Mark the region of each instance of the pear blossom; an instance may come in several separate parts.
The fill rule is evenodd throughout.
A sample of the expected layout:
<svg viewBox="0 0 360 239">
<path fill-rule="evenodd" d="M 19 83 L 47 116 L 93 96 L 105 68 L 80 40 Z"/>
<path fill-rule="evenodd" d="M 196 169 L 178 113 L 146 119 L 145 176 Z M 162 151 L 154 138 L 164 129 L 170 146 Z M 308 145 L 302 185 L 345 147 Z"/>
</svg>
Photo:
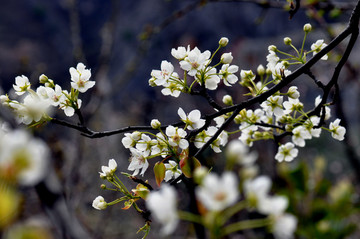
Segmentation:
<svg viewBox="0 0 360 239">
<path fill-rule="evenodd" d="M 129 167 L 128 165 L 128 170 L 133 171 L 134 171 L 133 176 L 135 176 L 139 174 L 139 171 L 142 176 L 143 176 L 149 165 L 149 164 L 147 160 L 144 156 L 142 152 L 137 149 L 133 148 L 130 148 L 131 153 L 130 162 Z M 141 173 L 140 171 L 141 169 Z"/>
<path fill-rule="evenodd" d="M 175 147 L 179 146 L 181 149 L 185 149 L 189 147 L 189 143 L 185 138 L 185 136 L 188 134 L 181 128 L 175 127 L 171 125 L 166 128 L 165 132 L 169 139 L 168 141 L 171 146 Z"/>
<path fill-rule="evenodd" d="M 180 61 L 180 66 L 183 70 L 187 71 L 190 76 L 195 76 L 199 70 L 200 70 L 204 69 L 207 64 L 209 63 L 209 59 L 211 55 L 211 52 L 207 50 L 203 53 L 196 47 L 188 53 L 184 60 Z"/>
<path fill-rule="evenodd" d="M 276 63 L 274 66 L 269 67 L 270 71 L 271 69 L 273 79 L 276 80 L 282 80 L 282 78 L 287 76 L 291 74 L 291 71 L 286 69 L 287 67 L 285 65 L 284 61 Z"/>
<path fill-rule="evenodd" d="M 125 137 L 122 138 L 122 143 L 125 148 L 128 148 L 135 147 L 136 144 L 138 140 L 140 140 L 142 133 L 138 131 L 135 131 L 131 133 L 124 133 Z"/>
<path fill-rule="evenodd" d="M 173 178 L 175 179 L 179 177 L 182 173 L 182 172 L 179 168 L 178 164 L 174 161 L 173 160 L 169 160 L 168 163 L 165 163 L 166 173 L 165 171 L 165 176 L 164 180 L 167 182 Z"/>
<path fill-rule="evenodd" d="M 182 60 L 186 57 L 187 57 L 187 56 L 190 51 L 190 47 L 189 44 L 186 50 L 186 48 L 181 46 L 176 49 L 174 48 L 172 48 L 171 53 L 172 56 L 177 59 L 181 61 Z"/>
<path fill-rule="evenodd" d="M 154 83 L 158 86 L 164 85 L 165 81 L 166 83 L 172 75 L 174 70 L 174 67 L 170 62 L 166 61 L 162 61 L 161 64 L 161 70 L 152 70 L 151 75 L 151 76 L 155 78 Z"/>
<path fill-rule="evenodd" d="M 55 107 L 60 105 L 60 103 L 66 100 L 66 96 L 63 94 L 62 89 L 59 85 L 56 84 L 54 89 L 48 87 L 47 93 L 49 98 L 51 101 L 52 106 L 56 106 Z"/>
<path fill-rule="evenodd" d="M 183 122 L 187 125 L 187 129 L 191 130 L 200 128 L 205 125 L 205 120 L 203 119 L 201 119 L 201 114 L 199 110 L 195 110 L 191 111 L 187 116 L 184 111 L 181 107 L 178 110 L 178 114 Z"/>
<path fill-rule="evenodd" d="M 23 76 L 17 76 L 15 79 L 15 85 L 14 83 L 13 87 L 16 92 L 14 92 L 18 95 L 22 95 L 29 89 L 30 89 L 31 84 L 30 84 L 29 80 L 26 76 L 22 75 Z"/>
<path fill-rule="evenodd" d="M 162 94 L 166 96 L 169 95 L 174 97 L 178 97 L 182 91 L 184 87 L 178 83 L 176 82 L 165 82 L 163 85 L 164 88 L 161 91 Z"/>
<path fill-rule="evenodd" d="M 82 93 L 86 92 L 87 90 L 91 88 L 95 85 L 95 81 L 91 81 L 89 80 L 91 76 L 91 72 L 88 68 L 87 70 L 86 67 L 83 63 L 78 63 L 76 69 L 73 67 L 72 66 L 69 70 L 71 77 L 71 86 L 72 88 L 77 90 Z"/>
<path fill-rule="evenodd" d="M 226 64 L 223 64 L 220 71 L 219 70 L 219 75 L 222 80 L 223 78 L 223 81 L 226 86 L 230 86 L 238 81 L 238 78 L 234 73 L 238 72 L 238 66 Z"/>
<path fill-rule="evenodd" d="M 259 176 L 253 179 L 249 179 L 244 181 L 243 186 L 245 196 L 249 203 L 250 207 L 258 208 L 264 198 L 267 198 L 271 188 L 272 183 L 270 178 L 267 176 Z"/>
<path fill-rule="evenodd" d="M 275 159 L 280 162 L 284 161 L 288 162 L 292 161 L 296 156 L 297 158 L 298 153 L 298 149 L 296 149 L 294 144 L 290 142 L 289 142 L 284 145 L 280 145 L 277 154 L 275 155 Z"/>
<path fill-rule="evenodd" d="M 312 137 L 309 131 L 302 125 L 295 127 L 292 131 L 292 142 L 296 145 L 302 147 L 306 146 L 305 145 L 305 139 L 311 139 Z"/>
<path fill-rule="evenodd" d="M 271 96 L 265 101 L 261 103 L 261 108 L 262 106 L 263 110 L 270 114 L 272 114 L 273 113 L 276 117 L 280 118 L 279 117 L 283 116 L 284 112 L 282 104 L 283 102 L 283 97 L 278 95 L 274 95 L 276 96 Z"/>
<path fill-rule="evenodd" d="M 296 230 L 297 226 L 297 219 L 294 215 L 287 213 L 285 213 L 278 216 L 274 217 L 274 221 L 275 221 L 271 227 L 273 235 L 274 235 L 275 239 L 291 239 L 294 237 L 293 235 Z"/>
<path fill-rule="evenodd" d="M 108 163 L 108 166 L 102 166 L 101 168 L 102 172 L 99 172 L 101 178 L 111 177 L 113 175 L 117 168 L 117 164 L 115 160 L 114 159 L 110 159 Z"/>
<path fill-rule="evenodd" d="M 175 230 L 179 220 L 177 213 L 176 204 L 176 190 L 171 187 L 163 183 L 159 191 L 151 191 L 148 196 L 146 200 L 146 206 L 151 212 L 156 221 L 160 222 L 163 226 L 161 232 L 161 234 L 165 235 L 169 235 Z"/>
<path fill-rule="evenodd" d="M 294 111 L 301 111 L 303 108 L 303 104 L 297 99 L 289 98 L 288 101 L 283 102 L 283 105 L 285 109 L 284 112 L 284 114 L 289 114 Z"/>
<path fill-rule="evenodd" d="M 297 91 L 298 87 L 296 86 L 293 86 L 289 87 L 287 94 L 289 98 L 296 99 L 298 99 L 300 96 L 300 94 L 298 90 Z"/>
<path fill-rule="evenodd" d="M 325 115 L 324 120 L 328 120 L 331 116 L 331 111 L 330 107 L 326 106 L 325 107 Z M 316 97 L 315 100 L 315 107 L 316 107 L 321 103 L 322 99 L 320 95 Z M 321 114 L 323 114 L 323 110 L 322 109 Z"/>
<path fill-rule="evenodd" d="M 321 50 L 327 46 L 327 44 L 323 42 L 325 41 L 323 39 L 319 39 L 321 40 L 318 40 L 314 43 L 311 45 L 311 50 L 313 51 L 313 55 L 315 55 L 321 51 Z M 328 55 L 327 54 L 325 55 L 320 59 L 322 60 L 326 60 L 328 59 Z"/>
<path fill-rule="evenodd" d="M 32 123 L 33 122 L 38 122 L 42 119 L 44 115 L 47 115 L 49 109 L 50 103 L 50 101 L 41 99 L 38 95 L 34 94 L 28 94 L 24 99 L 22 104 L 21 105 L 17 104 L 13 104 L 11 105 L 15 111 L 16 116 L 18 121 L 21 123 L 27 124 L 27 125 Z"/>
<path fill-rule="evenodd" d="M 218 85 L 220 82 L 220 77 L 217 75 L 216 70 L 217 69 L 213 68 L 212 69 L 208 71 L 203 75 L 200 73 L 199 73 L 196 75 L 198 79 L 203 79 L 199 81 L 205 81 L 205 88 L 210 89 L 208 90 L 213 90 L 217 89 Z"/>
<path fill-rule="evenodd" d="M 227 144 L 228 140 L 228 134 L 224 131 L 222 131 L 218 137 L 210 144 L 210 146 L 214 151 L 214 152 L 218 153 L 222 152 L 220 148 L 220 146 L 224 146 Z M 206 135 L 210 136 L 209 137 L 208 140 L 218 131 L 218 128 L 213 126 L 210 126 L 206 131 Z"/>
<path fill-rule="evenodd" d="M 227 159 L 233 160 L 243 166 L 247 167 L 252 166 L 255 162 L 258 156 L 257 152 L 256 151 L 252 152 L 249 152 L 249 147 L 239 140 L 233 140 L 231 141 L 230 141 L 226 148 L 226 153 Z"/>
<path fill-rule="evenodd" d="M 230 64 L 232 62 L 233 58 L 232 53 L 223 53 L 220 59 L 220 61 L 224 64 Z"/>
<path fill-rule="evenodd" d="M 34 186 L 42 180 L 44 179 L 47 173 L 49 150 L 46 144 L 41 140 L 31 137 L 26 130 L 17 130 L 13 131 L 5 132 L 0 136 L 0 176 L 10 177 L 10 180 L 13 180 L 21 185 L 28 186 Z M 6 175 L 1 175 L 4 171 Z"/>
<path fill-rule="evenodd" d="M 143 133 L 141 136 L 141 139 L 137 141 L 136 146 L 135 145 L 136 149 L 137 149 L 142 152 L 143 156 L 147 157 L 148 156 L 150 155 L 152 146 L 156 145 L 158 140 L 152 139 L 147 135 Z"/>
<path fill-rule="evenodd" d="M 316 116 L 312 116 L 303 123 L 305 124 L 303 124 L 310 133 L 312 137 L 320 137 L 321 132 L 321 128 L 315 128 L 315 126 L 318 126 L 320 122 L 320 117 Z"/>
<path fill-rule="evenodd" d="M 333 138 L 338 140 L 340 141 L 344 140 L 344 136 L 346 132 L 346 131 L 345 127 L 339 125 L 340 123 L 340 119 L 336 119 L 335 121 L 330 123 L 329 129 Z"/>
<path fill-rule="evenodd" d="M 237 200 L 239 195 L 238 188 L 238 183 L 235 174 L 231 172 L 226 172 L 220 177 L 214 173 L 210 173 L 205 176 L 200 186 L 196 188 L 196 195 L 198 199 L 208 210 L 213 211 L 220 211 L 234 204 Z"/>
<path fill-rule="evenodd" d="M 263 197 L 259 203 L 257 208 L 259 212 L 265 215 L 276 215 L 274 216 L 282 215 L 285 211 L 288 206 L 288 199 L 284 196 L 272 196 L 268 195 L 268 196 Z"/>
<path fill-rule="evenodd" d="M 97 196 L 93 201 L 92 205 L 93 207 L 94 208 L 98 210 L 103 210 L 107 208 L 107 204 L 105 200 L 102 196 Z"/>
</svg>

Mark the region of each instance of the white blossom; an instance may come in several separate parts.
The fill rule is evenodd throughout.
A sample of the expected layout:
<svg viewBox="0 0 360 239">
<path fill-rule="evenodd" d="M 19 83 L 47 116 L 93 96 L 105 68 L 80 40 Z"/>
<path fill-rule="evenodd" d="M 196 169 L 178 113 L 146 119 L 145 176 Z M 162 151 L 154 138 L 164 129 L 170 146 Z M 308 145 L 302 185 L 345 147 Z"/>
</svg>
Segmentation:
<svg viewBox="0 0 360 239">
<path fill-rule="evenodd" d="M 311 139 L 312 137 L 309 131 L 302 125 L 295 127 L 292 131 L 293 135 L 292 136 L 292 142 L 296 145 L 302 147 L 306 146 L 305 145 L 305 139 Z"/>
<path fill-rule="evenodd" d="M 22 75 L 23 76 L 17 76 L 15 79 L 15 84 L 13 86 L 16 92 L 14 92 L 18 95 L 22 95 L 29 89 L 30 89 L 31 84 L 30 84 L 29 80 L 26 76 Z"/>
<path fill-rule="evenodd" d="M 220 177 L 213 173 L 210 173 L 204 177 L 201 186 L 197 187 L 195 192 L 197 197 L 200 201 L 208 210 L 213 211 L 220 211 L 234 204 L 237 200 L 239 195 L 238 188 L 238 183 L 235 174 L 231 172 L 226 172 Z"/>
<path fill-rule="evenodd" d="M 275 155 L 275 159 L 280 162 L 285 161 L 289 162 L 293 160 L 298 154 L 298 149 L 296 149 L 293 143 L 289 142 L 284 145 L 280 145 L 277 154 Z"/>
<path fill-rule="evenodd" d="M 178 114 L 183 122 L 186 123 L 187 127 L 187 129 L 191 130 L 200 128 L 205 125 L 205 120 L 203 119 L 201 119 L 201 113 L 199 110 L 195 110 L 191 111 L 187 116 L 184 111 L 181 107 L 178 110 Z"/>
<path fill-rule="evenodd" d="M 115 160 L 114 159 L 110 159 L 108 163 L 108 166 L 102 166 L 101 168 L 102 172 L 99 172 L 101 178 L 111 177 L 113 175 L 117 168 L 117 164 Z"/>
<path fill-rule="evenodd" d="M 183 70 L 187 71 L 190 76 L 195 76 L 199 70 L 201 70 L 205 68 L 205 66 L 209 63 L 209 59 L 211 55 L 210 51 L 206 51 L 202 53 L 196 46 L 195 48 L 188 53 L 184 60 L 180 61 L 180 65 Z"/>
<path fill-rule="evenodd" d="M 48 164 L 49 150 L 46 144 L 41 140 L 33 138 L 24 130 L 14 130 L 0 136 L 0 172 L 4 170 L 10 173 L 9 176 L 21 185 L 28 186 L 32 186 L 38 183 L 46 176 Z"/>
<path fill-rule="evenodd" d="M 161 232 L 164 235 L 169 235 L 175 230 L 179 220 L 176 209 L 176 191 L 170 186 L 163 184 L 159 191 L 151 191 L 148 196 L 146 200 L 146 207 L 150 210 L 156 221 L 160 222 L 163 226 Z"/>
<path fill-rule="evenodd" d="M 91 76 L 91 72 L 88 68 L 87 70 L 86 67 L 83 63 L 78 63 L 76 69 L 73 67 L 72 66 L 69 70 L 71 77 L 71 86 L 72 88 L 77 90 L 82 93 L 86 92 L 87 90 L 91 88 L 95 85 L 95 81 L 91 81 L 89 80 Z"/>
<path fill-rule="evenodd" d="M 297 227 L 297 219 L 294 215 L 286 213 L 283 214 L 278 216 L 274 218 L 275 221 L 273 225 L 272 224 L 272 229 L 275 239 L 292 239 Z"/>
<path fill-rule="evenodd" d="M 173 160 L 169 160 L 168 163 L 165 163 L 166 172 L 165 173 L 165 177 L 164 179 L 166 182 L 174 178 L 175 179 L 179 177 L 182 173 L 182 172 L 179 168 L 178 164 L 174 161 Z"/>
<path fill-rule="evenodd" d="M 323 42 L 325 41 L 322 39 L 318 40 L 316 42 L 311 45 L 311 50 L 313 51 L 313 55 L 315 55 L 321 51 L 321 50 L 327 46 L 327 44 Z M 328 59 L 328 55 L 326 54 L 320 59 L 322 60 L 326 60 Z"/>
<path fill-rule="evenodd" d="M 107 204 L 103 197 L 101 196 L 97 196 L 93 201 L 92 205 L 93 207 L 94 208 L 98 210 L 103 210 L 107 208 Z"/>
<path fill-rule="evenodd" d="M 219 75 L 222 80 L 223 78 L 223 81 L 226 86 L 230 86 L 234 84 L 238 81 L 238 78 L 234 73 L 238 72 L 238 66 L 226 64 L 223 64 L 220 71 L 219 70 Z"/>
<path fill-rule="evenodd" d="M 161 64 L 161 70 L 152 70 L 151 75 L 151 76 L 155 78 L 154 83 L 158 86 L 164 85 L 169 79 L 172 75 L 174 70 L 174 67 L 170 62 L 166 61 L 162 61 Z"/>
<path fill-rule="evenodd" d="M 130 162 L 129 167 L 128 165 L 128 170 L 133 171 L 134 171 L 133 176 L 135 176 L 139 174 L 139 171 L 142 176 L 143 176 L 149 165 L 148 161 L 147 160 L 142 153 L 142 152 L 137 149 L 133 148 L 130 148 L 131 153 Z M 140 171 L 141 169 L 141 173 Z"/>
<path fill-rule="evenodd" d="M 338 125 L 340 124 L 340 119 L 336 119 L 335 121 L 330 123 L 329 129 L 333 138 L 338 140 L 340 141 L 344 140 L 344 136 L 346 132 L 346 129 L 342 126 Z"/>
<path fill-rule="evenodd" d="M 166 134 L 169 138 L 169 144 L 174 147 L 175 147 L 179 146 L 181 149 L 185 149 L 189 147 L 189 143 L 188 142 L 185 138 L 187 134 L 182 128 L 175 127 L 171 125 L 167 127 L 165 131 Z"/>
</svg>

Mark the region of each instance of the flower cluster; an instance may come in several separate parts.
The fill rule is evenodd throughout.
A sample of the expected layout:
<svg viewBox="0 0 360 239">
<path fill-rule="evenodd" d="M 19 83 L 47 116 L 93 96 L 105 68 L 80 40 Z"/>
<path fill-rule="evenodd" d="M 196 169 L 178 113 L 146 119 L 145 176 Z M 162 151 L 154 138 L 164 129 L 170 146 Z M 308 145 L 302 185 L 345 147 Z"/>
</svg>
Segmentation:
<svg viewBox="0 0 360 239">
<path fill-rule="evenodd" d="M 125 133 L 125 135 L 122 139 L 122 143 L 124 147 L 130 150 L 131 154 L 128 170 L 134 171 L 133 176 L 140 174 L 143 176 L 149 165 L 148 160 L 160 156 L 163 158 L 173 157 L 177 162 L 177 163 L 173 160 L 169 160 L 168 164 L 165 164 L 166 172 L 165 181 L 168 181 L 173 178 L 176 178 L 182 173 L 178 163 L 186 158 L 189 145 L 192 141 L 197 148 L 201 148 L 218 130 L 218 126 L 210 126 L 206 129 L 203 130 L 194 137 L 188 140 L 188 130 L 196 130 L 202 128 L 205 124 L 205 120 L 201 118 L 201 114 L 199 110 L 193 110 L 188 114 L 181 108 L 178 109 L 178 114 L 181 120 L 185 124 L 184 128 L 178 127 L 171 125 L 165 127 L 165 133 L 161 128 L 161 124 L 159 120 L 155 119 L 151 121 L 151 127 L 160 131 L 156 134 L 136 131 L 131 133 Z M 221 152 L 220 147 L 225 146 L 229 137 L 226 132 L 222 132 L 217 139 L 212 142 L 211 146 L 215 152 Z"/>
<path fill-rule="evenodd" d="M 162 61 L 161 64 L 160 70 L 153 70 L 151 73 L 151 78 L 149 81 L 149 86 L 161 86 L 164 88 L 160 91 L 165 95 L 170 95 L 177 98 L 181 92 L 186 93 L 190 93 L 195 85 L 197 84 L 209 90 L 216 90 L 221 82 L 227 86 L 231 86 L 237 82 L 238 78 L 235 74 L 238 70 L 238 66 L 234 65 L 231 65 L 233 58 L 231 53 L 225 53 L 220 57 L 220 61 L 213 66 L 210 65 L 215 55 L 219 49 L 225 46 L 224 42 L 228 42 L 228 38 L 222 38 L 219 42 L 219 47 L 213 54 L 208 50 L 202 52 L 196 47 L 192 49 L 188 46 L 187 48 L 181 46 L 176 49 L 174 47 L 171 51 L 172 56 L 179 61 L 180 68 L 184 71 L 183 78 L 180 77 L 178 73 L 174 72 L 174 66 L 169 61 Z M 221 69 L 219 71 L 216 67 L 221 65 Z"/>
<path fill-rule="evenodd" d="M 90 81 L 91 71 L 85 67 L 83 63 L 78 63 L 76 68 L 72 67 L 69 70 L 71 78 L 71 91 L 64 90 L 57 84 L 46 76 L 42 74 L 39 78 L 39 83 L 42 85 L 33 90 L 29 80 L 25 75 L 15 77 L 15 83 L 13 86 L 16 95 L 22 96 L 22 101 L 18 101 L 13 99 L 10 99 L 8 95 L 1 95 L 0 98 L 1 103 L 13 110 L 19 123 L 23 123 L 27 125 L 35 125 L 51 119 L 49 115 L 51 106 L 59 108 L 63 110 L 66 116 L 73 116 L 76 110 L 80 109 L 82 101 L 78 97 L 79 93 L 84 93 L 95 85 L 95 81 Z"/>
</svg>

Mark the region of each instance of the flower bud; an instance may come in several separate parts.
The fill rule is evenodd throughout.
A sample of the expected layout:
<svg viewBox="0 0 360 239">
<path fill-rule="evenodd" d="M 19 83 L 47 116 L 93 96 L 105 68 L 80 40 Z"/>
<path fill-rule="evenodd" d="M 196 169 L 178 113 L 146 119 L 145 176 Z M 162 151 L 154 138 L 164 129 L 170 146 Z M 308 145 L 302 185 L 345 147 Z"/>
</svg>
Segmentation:
<svg viewBox="0 0 360 239">
<path fill-rule="evenodd" d="M 241 115 L 237 115 L 234 120 L 235 123 L 237 124 L 241 124 L 242 123 L 242 119 Z"/>
<path fill-rule="evenodd" d="M 222 54 L 221 58 L 221 62 L 224 64 L 230 64 L 232 61 L 233 60 L 232 53 L 225 53 L 223 54 Z"/>
<path fill-rule="evenodd" d="M 229 95 L 225 95 L 224 97 L 223 95 L 222 101 L 225 105 L 229 105 L 229 106 L 233 105 L 233 101 L 231 96 Z"/>
<path fill-rule="evenodd" d="M 0 103 L 6 103 L 10 101 L 10 100 L 8 96 L 9 95 L 0 95 Z"/>
<path fill-rule="evenodd" d="M 107 204 L 103 197 L 101 196 L 99 196 L 95 198 L 92 204 L 93 207 L 98 210 L 103 210 L 107 208 Z"/>
<path fill-rule="evenodd" d="M 257 73 L 261 76 L 263 76 L 265 74 L 265 70 L 264 66 L 260 64 L 257 68 Z"/>
<path fill-rule="evenodd" d="M 102 189 L 106 189 L 107 188 L 105 184 L 101 184 L 100 187 Z"/>
<path fill-rule="evenodd" d="M 311 24 L 307 23 L 308 24 L 305 24 L 303 28 L 304 32 L 308 33 L 309 32 L 313 29 L 312 28 Z"/>
<path fill-rule="evenodd" d="M 271 69 L 269 68 L 266 69 L 266 74 L 269 75 L 273 74 L 272 73 Z"/>
<path fill-rule="evenodd" d="M 222 37 L 219 41 L 219 43 L 220 47 L 224 47 L 228 44 L 229 40 L 228 38 L 224 37 Z"/>
<path fill-rule="evenodd" d="M 161 126 L 161 124 L 159 120 L 157 119 L 153 119 L 151 122 L 151 127 L 154 129 L 159 129 Z"/>
<path fill-rule="evenodd" d="M 278 48 L 274 45 L 270 45 L 268 48 L 268 51 L 274 51 L 274 53 L 277 49 Z"/>
<path fill-rule="evenodd" d="M 42 84 L 46 84 L 44 83 L 48 82 L 48 77 L 45 75 L 43 74 L 39 76 L 39 82 Z"/>
<path fill-rule="evenodd" d="M 298 99 L 300 95 L 300 93 L 298 91 L 296 86 L 291 86 L 288 90 L 287 94 L 288 96 L 289 97 L 293 99 Z"/>
<path fill-rule="evenodd" d="M 197 167 L 194 171 L 194 179 L 196 183 L 201 184 L 202 181 L 207 174 L 208 176 L 209 171 L 206 167 L 202 166 L 201 167 Z"/>
<path fill-rule="evenodd" d="M 290 45 L 292 42 L 291 38 L 287 37 L 285 37 L 284 40 L 284 44 L 286 45 Z"/>
<path fill-rule="evenodd" d="M 287 68 L 291 65 L 290 64 L 288 61 L 284 61 L 282 62 L 284 67 Z"/>
</svg>

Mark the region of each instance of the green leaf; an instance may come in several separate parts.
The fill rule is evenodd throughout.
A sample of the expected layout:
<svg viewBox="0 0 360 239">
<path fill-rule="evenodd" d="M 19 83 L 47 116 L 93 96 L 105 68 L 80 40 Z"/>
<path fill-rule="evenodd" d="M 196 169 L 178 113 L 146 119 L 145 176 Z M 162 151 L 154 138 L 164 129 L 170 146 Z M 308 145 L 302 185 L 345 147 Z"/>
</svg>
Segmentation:
<svg viewBox="0 0 360 239">
<path fill-rule="evenodd" d="M 165 176 L 166 167 L 165 166 L 162 162 L 157 162 L 154 167 L 154 172 L 157 185 L 160 186 L 161 182 L 164 180 Z"/>
<path fill-rule="evenodd" d="M 192 173 L 196 168 L 201 166 L 201 165 L 200 161 L 195 158 L 196 157 L 191 157 L 191 159 L 187 158 L 189 157 L 185 157 L 181 159 L 180 163 L 180 167 L 184 175 L 189 178 L 192 176 Z"/>
</svg>

